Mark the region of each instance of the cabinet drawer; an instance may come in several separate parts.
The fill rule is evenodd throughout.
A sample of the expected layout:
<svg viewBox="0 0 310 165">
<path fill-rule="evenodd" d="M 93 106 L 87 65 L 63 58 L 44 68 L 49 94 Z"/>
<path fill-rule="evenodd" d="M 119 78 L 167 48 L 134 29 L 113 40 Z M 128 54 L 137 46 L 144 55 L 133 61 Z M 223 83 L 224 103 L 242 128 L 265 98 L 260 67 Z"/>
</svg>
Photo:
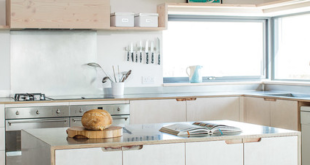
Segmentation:
<svg viewBox="0 0 310 165">
<path fill-rule="evenodd" d="M 213 165 L 243 165 L 243 145 L 242 143 L 234 144 L 228 144 L 227 145 L 225 141 L 214 141 L 212 142 L 202 142 L 186 143 L 186 165 L 201 165 L 203 161 L 204 162 L 208 162 L 208 164 Z"/>
<path fill-rule="evenodd" d="M 102 148 L 86 148 L 84 149 L 77 149 L 57 150 L 55 152 L 55 164 L 58 165 L 98 165 L 122 165 L 122 151 L 103 151 Z"/>
<path fill-rule="evenodd" d="M 150 145 L 144 145 L 142 149 L 139 150 L 123 151 L 123 165 L 185 165 L 185 144 L 183 143 L 178 143 L 176 144 L 172 144 Z"/>
</svg>

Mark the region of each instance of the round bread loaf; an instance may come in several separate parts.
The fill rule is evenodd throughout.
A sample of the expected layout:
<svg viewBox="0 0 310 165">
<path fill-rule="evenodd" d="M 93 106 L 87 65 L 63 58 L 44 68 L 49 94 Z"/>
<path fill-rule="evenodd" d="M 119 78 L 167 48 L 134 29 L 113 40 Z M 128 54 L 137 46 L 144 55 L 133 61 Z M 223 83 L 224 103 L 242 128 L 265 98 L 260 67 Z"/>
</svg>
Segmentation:
<svg viewBox="0 0 310 165">
<path fill-rule="evenodd" d="M 89 130 L 103 130 L 107 128 L 112 124 L 113 120 L 111 116 L 106 110 L 94 109 L 92 110 L 90 110 L 84 113 L 83 117 L 82 115 L 82 120 L 81 120 L 83 127 Z"/>
</svg>

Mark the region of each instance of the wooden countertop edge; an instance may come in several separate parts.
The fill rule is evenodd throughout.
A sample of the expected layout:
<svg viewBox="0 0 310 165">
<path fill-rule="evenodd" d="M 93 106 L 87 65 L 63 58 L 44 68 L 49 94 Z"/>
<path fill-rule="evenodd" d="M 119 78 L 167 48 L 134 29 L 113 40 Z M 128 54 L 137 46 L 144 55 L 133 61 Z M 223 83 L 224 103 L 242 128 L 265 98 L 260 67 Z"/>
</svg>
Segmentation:
<svg viewBox="0 0 310 165">
<path fill-rule="evenodd" d="M 182 96 L 178 96 L 158 97 L 145 97 L 129 98 L 125 98 L 105 99 L 92 99 L 72 100 L 60 100 L 40 101 L 28 101 L 14 102 L 16 101 L 8 102 L 7 101 L 1 102 L 0 100 L 0 104 L 27 104 L 44 103 L 48 103 L 67 102 L 87 102 L 106 101 L 123 101 L 142 100 L 153 100 L 172 99 L 192 98 L 199 98 L 218 97 L 242 97 L 240 96 L 247 97 L 267 98 L 270 98 L 282 100 L 288 100 L 306 102 L 310 102 L 310 98 L 308 99 L 303 99 L 291 97 L 286 97 L 272 96 L 266 95 L 260 94 L 262 95 L 256 94 L 213 94 L 215 95 L 209 94 L 211 95 L 207 95 L 201 96 L 203 95 Z"/>
<path fill-rule="evenodd" d="M 149 141 L 143 142 L 124 142 L 106 143 L 86 144 L 80 145 L 78 144 L 65 146 L 67 145 L 57 146 L 51 146 L 52 151 L 53 150 L 72 149 L 88 148 L 109 147 L 120 147 L 124 146 L 143 145 L 147 145 L 166 144 L 177 143 L 198 142 L 215 141 L 228 140 L 232 140 L 250 138 L 262 138 L 281 137 L 292 136 L 296 136 L 300 137 L 302 133 L 298 132 L 293 132 L 289 133 L 284 133 L 272 134 L 254 135 L 234 136 L 227 136 L 200 138 L 195 138 L 168 140 Z"/>
</svg>

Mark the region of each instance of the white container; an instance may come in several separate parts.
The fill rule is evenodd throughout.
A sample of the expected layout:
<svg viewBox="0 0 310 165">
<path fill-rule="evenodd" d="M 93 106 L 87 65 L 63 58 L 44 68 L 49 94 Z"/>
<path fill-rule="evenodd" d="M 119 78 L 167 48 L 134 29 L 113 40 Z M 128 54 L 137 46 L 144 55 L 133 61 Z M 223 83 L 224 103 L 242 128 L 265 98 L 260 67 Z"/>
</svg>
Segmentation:
<svg viewBox="0 0 310 165">
<path fill-rule="evenodd" d="M 117 13 L 113 13 L 111 14 L 111 18 L 110 20 L 111 26 L 116 27 L 134 27 L 134 13 L 127 13 L 121 12 L 123 13 L 117 12 L 119 13 L 115 12 Z"/>
<path fill-rule="evenodd" d="M 158 13 L 140 13 L 135 15 L 135 27 L 158 27 Z"/>
<path fill-rule="evenodd" d="M 122 96 L 124 93 L 124 82 L 120 82 L 122 83 L 114 83 L 110 84 L 112 85 L 112 95 L 117 96 Z"/>
</svg>

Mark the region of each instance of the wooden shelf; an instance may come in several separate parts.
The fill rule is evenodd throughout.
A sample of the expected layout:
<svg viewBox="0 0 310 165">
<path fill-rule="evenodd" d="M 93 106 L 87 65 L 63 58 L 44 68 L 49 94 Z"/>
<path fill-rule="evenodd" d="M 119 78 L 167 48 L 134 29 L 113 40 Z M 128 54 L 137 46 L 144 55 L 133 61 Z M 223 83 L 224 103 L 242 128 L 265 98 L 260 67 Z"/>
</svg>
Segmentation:
<svg viewBox="0 0 310 165">
<path fill-rule="evenodd" d="M 6 30 L 10 29 L 9 26 L 0 25 L 0 30 Z"/>
<path fill-rule="evenodd" d="M 166 28 L 164 27 L 111 27 L 107 29 L 95 29 L 98 30 L 103 30 L 118 31 L 127 30 L 131 31 L 129 30 L 136 31 L 157 31 L 166 30 Z"/>
</svg>

